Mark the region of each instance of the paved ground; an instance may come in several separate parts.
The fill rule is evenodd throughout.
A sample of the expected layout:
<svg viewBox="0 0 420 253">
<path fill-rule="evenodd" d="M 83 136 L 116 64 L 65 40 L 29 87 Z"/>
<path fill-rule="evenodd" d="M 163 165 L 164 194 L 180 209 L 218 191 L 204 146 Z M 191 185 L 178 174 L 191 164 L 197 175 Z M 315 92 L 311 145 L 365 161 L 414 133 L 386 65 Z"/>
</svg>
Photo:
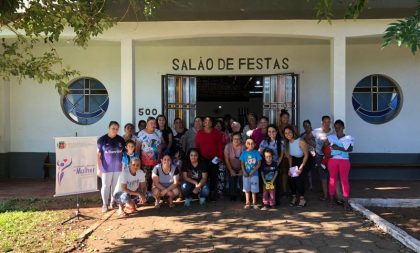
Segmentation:
<svg viewBox="0 0 420 253">
<path fill-rule="evenodd" d="M 354 212 L 344 212 L 341 207 L 337 206 L 332 207 L 318 200 L 319 192 L 308 192 L 308 206 L 300 209 L 288 206 L 285 199 L 282 204 L 277 210 L 264 211 L 252 210 L 244 210 L 242 202 L 219 201 L 202 207 L 196 203 L 189 209 L 185 209 L 181 204 L 170 210 L 166 205 L 157 210 L 151 207 L 141 207 L 139 213 L 125 218 L 120 218 L 114 215 L 94 232 L 78 252 L 239 252 L 394 252 L 411 252 L 390 237 L 382 233 L 369 222 Z M 400 197 L 420 198 L 420 183 L 415 181 L 360 181 L 351 183 L 353 197 Z M 8 182 L 0 181 L 0 199 L 15 197 L 44 197 L 51 196 L 54 191 L 54 182 L 48 181 L 42 181 Z"/>
<path fill-rule="evenodd" d="M 385 181 L 362 180 L 358 181 L 350 181 L 351 189 L 351 197 L 364 198 L 377 198 L 381 197 L 390 198 L 420 198 L 420 181 Z M 41 197 L 51 197 L 54 195 L 55 187 L 55 181 L 51 180 L 4 180 L 0 180 L 0 200 L 2 199 L 16 197 L 22 198 Z"/>
<path fill-rule="evenodd" d="M 85 246 L 77 252 L 206 252 L 212 251 L 221 252 L 368 252 L 411 252 L 394 240 L 384 235 L 354 212 L 344 213 L 341 207 L 330 207 L 321 202 L 311 202 L 310 206 L 300 209 L 282 205 L 278 210 L 264 211 L 242 209 L 242 203 L 232 203 L 228 201 L 215 202 L 203 207 L 195 205 L 187 211 L 183 206 L 178 206 L 173 209 L 162 207 L 159 211 L 149 207 L 141 208 L 139 213 L 125 218 L 119 218 L 115 215 L 98 229 L 87 241 Z"/>
</svg>

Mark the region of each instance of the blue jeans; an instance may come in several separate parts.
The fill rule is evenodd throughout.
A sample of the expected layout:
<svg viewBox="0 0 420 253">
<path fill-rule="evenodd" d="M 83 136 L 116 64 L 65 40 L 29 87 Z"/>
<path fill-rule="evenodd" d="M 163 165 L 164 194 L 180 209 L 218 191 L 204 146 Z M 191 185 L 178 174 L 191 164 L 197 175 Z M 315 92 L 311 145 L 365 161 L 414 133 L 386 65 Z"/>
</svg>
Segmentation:
<svg viewBox="0 0 420 253">
<path fill-rule="evenodd" d="M 181 186 L 182 192 L 184 197 L 187 198 L 191 198 L 192 191 L 193 191 L 195 187 L 196 186 L 188 182 L 183 182 Z M 198 195 L 199 195 L 200 198 L 206 198 L 209 194 L 209 185 L 207 184 L 205 184 L 201 189 Z"/>
<path fill-rule="evenodd" d="M 113 196 L 116 202 L 116 203 L 121 204 L 127 204 L 130 200 L 134 200 L 138 199 L 138 196 L 127 194 L 129 193 L 123 192 L 118 192 L 113 195 Z"/>
</svg>

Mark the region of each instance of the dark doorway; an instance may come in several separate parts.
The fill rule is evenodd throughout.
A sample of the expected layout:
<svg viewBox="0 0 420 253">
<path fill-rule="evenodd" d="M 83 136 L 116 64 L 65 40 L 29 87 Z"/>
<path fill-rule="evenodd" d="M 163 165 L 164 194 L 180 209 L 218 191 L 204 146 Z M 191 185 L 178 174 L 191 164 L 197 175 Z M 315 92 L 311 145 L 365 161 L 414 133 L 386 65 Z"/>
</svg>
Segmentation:
<svg viewBox="0 0 420 253">
<path fill-rule="evenodd" d="M 197 76 L 197 115 L 203 116 L 208 115 L 217 118 L 228 115 L 237 120 L 243 125 L 245 122 L 247 113 L 252 112 L 260 116 L 262 115 L 263 101 L 262 102 L 263 84 L 263 76 L 244 76 Z"/>
</svg>

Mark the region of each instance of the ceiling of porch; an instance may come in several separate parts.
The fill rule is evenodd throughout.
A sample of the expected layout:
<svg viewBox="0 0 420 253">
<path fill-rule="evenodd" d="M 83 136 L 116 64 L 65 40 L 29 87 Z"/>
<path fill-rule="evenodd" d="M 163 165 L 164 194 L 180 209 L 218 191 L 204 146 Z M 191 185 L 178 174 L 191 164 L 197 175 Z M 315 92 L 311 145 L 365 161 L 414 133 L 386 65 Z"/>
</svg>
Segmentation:
<svg viewBox="0 0 420 253">
<path fill-rule="evenodd" d="M 154 16 L 148 19 L 151 21 L 186 21 L 209 20 L 276 20 L 299 19 L 316 19 L 314 10 L 317 0 L 166 0 L 164 5 L 158 8 Z M 361 19 L 378 19 L 399 18 L 414 14 L 415 8 L 417 4 L 417 0 L 370 0 L 367 7 L 361 15 Z M 145 21 L 144 15 L 138 14 L 134 14 L 128 7 L 128 0 L 116 0 L 112 1 L 107 1 L 107 9 L 110 14 L 120 18 L 120 21 Z M 335 18 L 340 19 L 344 16 L 345 7 L 351 0 L 342 0 L 340 1 L 334 1 Z"/>
</svg>

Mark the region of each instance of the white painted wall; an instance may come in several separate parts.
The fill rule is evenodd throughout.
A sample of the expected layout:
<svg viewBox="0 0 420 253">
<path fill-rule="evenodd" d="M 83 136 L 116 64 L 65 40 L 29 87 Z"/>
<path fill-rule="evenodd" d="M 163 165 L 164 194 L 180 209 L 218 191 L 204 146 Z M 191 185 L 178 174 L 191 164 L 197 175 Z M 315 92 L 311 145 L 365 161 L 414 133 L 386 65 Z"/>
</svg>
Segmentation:
<svg viewBox="0 0 420 253">
<path fill-rule="evenodd" d="M 10 151 L 10 86 L 8 81 L 3 81 L 5 80 L 0 79 L 0 153 L 6 153 Z"/>
<path fill-rule="evenodd" d="M 417 129 L 420 124 L 419 102 L 420 86 L 420 55 L 413 56 L 407 48 L 388 47 L 381 51 L 379 44 L 362 44 L 354 43 L 347 46 L 347 80 L 346 101 L 347 107 L 346 114 L 347 132 L 356 138 L 355 152 L 370 153 L 420 153 L 420 139 L 416 133 Z M 353 108 L 351 100 L 352 92 L 357 83 L 362 79 L 370 74 L 382 74 L 390 77 L 396 81 L 402 89 L 403 99 L 402 109 L 396 118 L 387 123 L 379 125 L 370 124 L 362 120 L 356 113 Z"/>
<path fill-rule="evenodd" d="M 120 47 L 119 43 L 92 42 L 88 49 L 75 48 L 69 45 L 62 45 L 58 46 L 59 55 L 64 58 L 65 63 L 79 70 L 82 76 L 87 76 L 96 78 L 104 84 L 108 91 L 110 98 L 110 102 L 108 110 L 102 119 L 98 122 L 92 125 L 86 126 L 80 126 L 70 121 L 64 114 L 61 108 L 60 101 L 60 97 L 52 84 L 38 84 L 32 80 L 24 80 L 20 85 L 16 80 L 11 85 L 11 109 L 10 113 L 11 123 L 11 152 L 54 152 L 53 136 L 74 136 L 76 132 L 81 136 L 99 136 L 105 134 L 110 120 L 120 120 L 121 116 L 120 80 Z"/>
<path fill-rule="evenodd" d="M 372 21 L 340 22 L 336 25 L 331 26 L 314 22 L 283 21 L 187 22 L 177 23 L 180 29 L 173 29 L 174 23 L 120 24 L 120 29 L 107 32 L 101 39 L 120 40 L 123 33 L 125 38 L 152 40 L 148 45 L 138 43 L 134 45 L 135 105 L 134 113 L 137 122 L 140 118 L 136 112 L 139 107 L 157 108 L 161 113 L 161 76 L 167 74 L 192 75 L 210 75 L 271 74 L 293 72 L 300 75 L 299 89 L 300 93 L 300 121 L 310 118 L 314 127 L 318 127 L 322 115 L 331 113 L 330 78 L 330 46 L 326 44 L 290 44 L 249 43 L 242 41 L 236 45 L 232 42 L 235 36 L 264 36 L 261 40 L 277 36 L 290 36 L 304 40 L 305 36 L 312 36 L 325 39 L 330 36 L 359 35 L 377 34 L 390 21 L 384 20 Z M 356 137 L 355 152 L 420 153 L 420 143 L 414 132 L 420 121 L 417 110 L 420 91 L 420 56 L 413 57 L 406 48 L 388 48 L 381 51 L 378 44 L 369 44 L 351 43 L 346 50 L 346 122 L 348 132 Z M 65 44 L 58 46 L 59 53 L 65 59 L 65 63 L 80 70 L 82 75 L 95 77 L 104 83 L 110 94 L 110 107 L 102 120 L 92 126 L 80 126 L 73 123 L 64 116 L 60 104 L 60 98 L 52 84 L 39 85 L 32 80 L 24 80 L 21 85 L 12 80 L 9 90 L 0 87 L 1 108 L 0 113 L 0 132 L 6 139 L 0 139 L 0 152 L 45 152 L 54 150 L 52 138 L 56 136 L 73 136 L 77 131 L 80 136 L 94 135 L 99 136 L 105 133 L 110 120 L 121 120 L 121 104 L 128 104 L 121 97 L 121 50 L 119 42 L 97 42 L 92 42 L 87 50 L 74 48 Z M 385 74 L 397 81 L 403 90 L 403 107 L 399 115 L 391 122 L 381 125 L 371 125 L 360 119 L 354 111 L 351 102 L 351 94 L 356 83 L 364 77 L 374 73 Z M 235 57 L 258 57 L 289 58 L 289 69 L 280 71 L 249 70 L 176 71 L 172 69 L 172 58 L 200 58 Z M 218 37 L 222 43 L 224 34 L 230 38 L 230 44 L 208 45 L 194 42 L 194 38 Z M 174 39 L 191 38 L 191 44 L 169 45 L 159 44 L 159 40 L 169 38 Z M 4 124 L 10 115 L 10 145 L 4 143 L 7 138 L 8 124 Z M 289 24 L 285 30 L 279 28 L 284 24 Z M 10 111 L 6 107 L 9 102 L 6 98 L 10 98 Z M 155 46 L 153 40 L 158 40 Z"/>
<path fill-rule="evenodd" d="M 160 114 L 162 105 L 161 96 L 161 76 L 166 74 L 189 75 L 255 75 L 286 73 L 294 72 L 300 75 L 300 81 L 299 85 L 300 93 L 300 120 L 309 119 L 313 122 L 319 122 L 322 115 L 330 113 L 329 64 L 330 60 L 329 55 L 329 45 L 294 45 L 234 46 L 201 46 L 193 45 L 171 46 L 145 46 L 140 44 L 135 46 L 135 59 L 136 73 L 135 77 L 136 89 L 136 108 L 143 107 L 157 108 Z M 274 57 L 281 58 L 285 57 L 289 58 L 289 68 L 286 70 L 238 70 L 233 71 L 215 69 L 211 71 L 176 71 L 172 69 L 172 59 L 175 58 L 183 59 L 188 58 L 198 59 L 201 57 L 204 59 L 210 57 L 214 59 L 230 57 L 236 58 L 245 57 Z M 147 116 L 140 117 L 136 114 L 136 121 L 147 118 Z"/>
</svg>

